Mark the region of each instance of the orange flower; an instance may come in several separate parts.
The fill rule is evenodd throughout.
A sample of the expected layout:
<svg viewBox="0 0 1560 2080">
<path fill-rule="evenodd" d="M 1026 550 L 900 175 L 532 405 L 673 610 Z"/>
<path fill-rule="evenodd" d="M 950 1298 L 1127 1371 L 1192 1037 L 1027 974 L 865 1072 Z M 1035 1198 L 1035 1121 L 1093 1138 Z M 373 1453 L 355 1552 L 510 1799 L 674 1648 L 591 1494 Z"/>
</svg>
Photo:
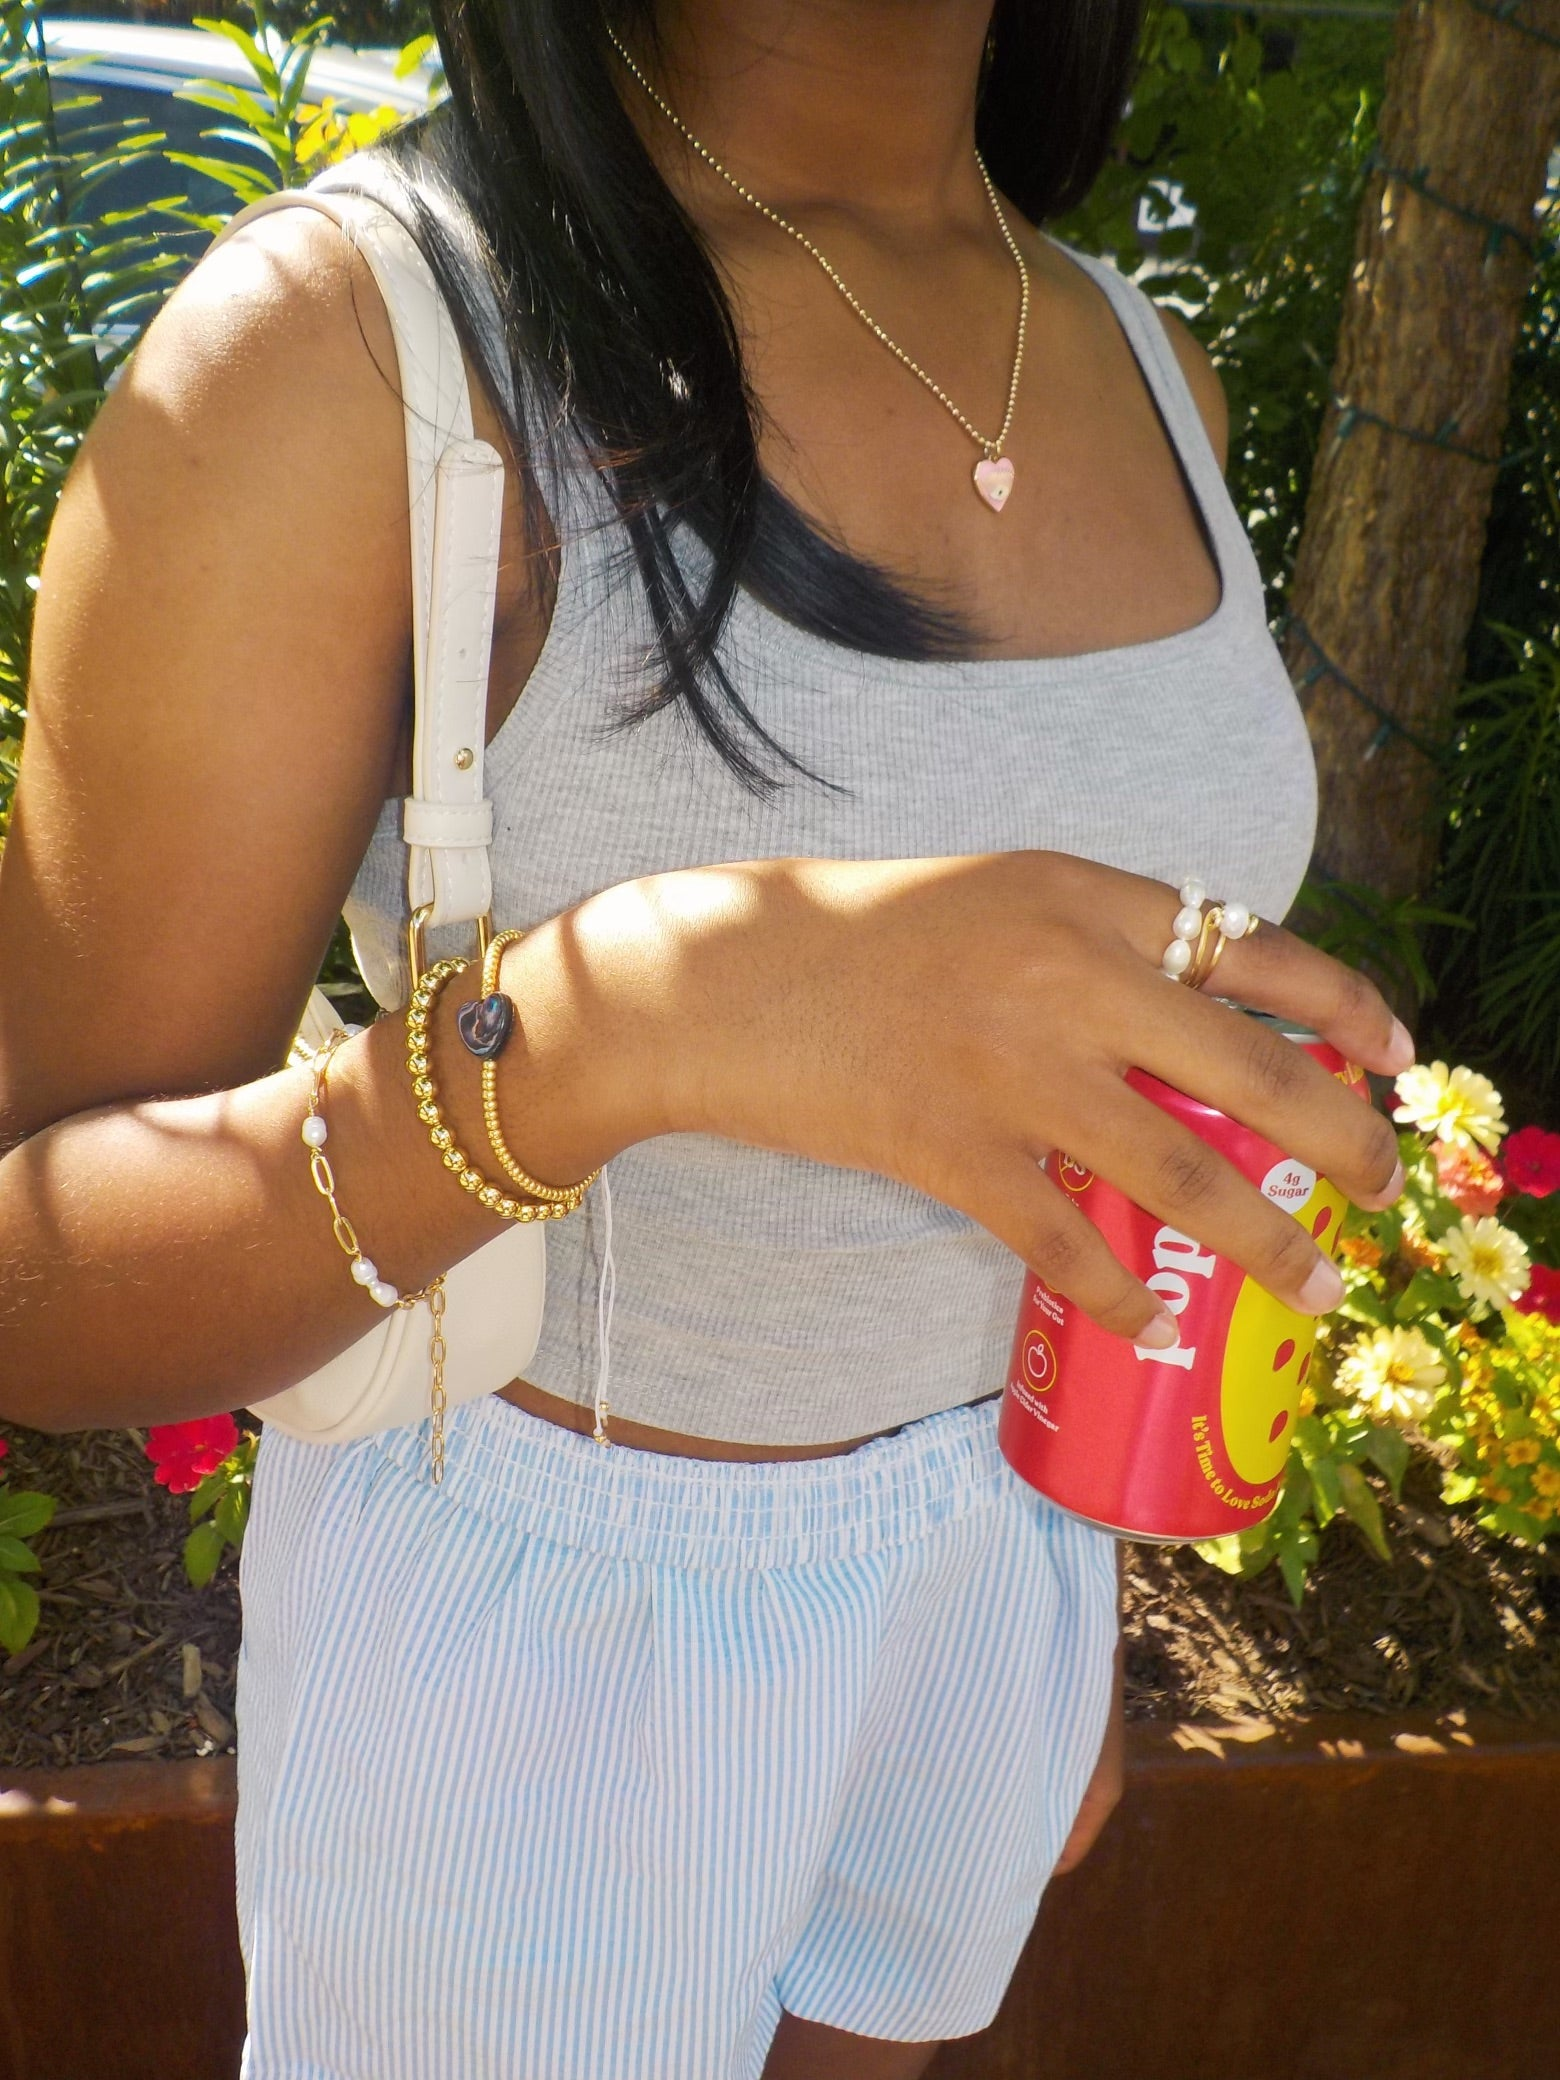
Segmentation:
<svg viewBox="0 0 1560 2080">
<path fill-rule="evenodd" d="M 1480 1149 L 1470 1146 L 1465 1147 L 1438 1139 L 1432 1146 L 1440 1191 L 1464 1214 L 1475 1218 L 1494 1214 L 1508 1188 L 1495 1166 Z"/>
<path fill-rule="evenodd" d="M 1383 1251 L 1380 1245 L 1367 1236 L 1357 1235 L 1346 1235 L 1340 1242 L 1339 1251 L 1346 1261 L 1360 1268 L 1369 1270 L 1379 1266 L 1383 1257 Z"/>
<path fill-rule="evenodd" d="M 1418 1268 L 1439 1269 L 1441 1265 L 1441 1253 L 1424 1233 L 1405 1226 L 1399 1247 L 1399 1253 L 1407 1262 Z"/>
</svg>

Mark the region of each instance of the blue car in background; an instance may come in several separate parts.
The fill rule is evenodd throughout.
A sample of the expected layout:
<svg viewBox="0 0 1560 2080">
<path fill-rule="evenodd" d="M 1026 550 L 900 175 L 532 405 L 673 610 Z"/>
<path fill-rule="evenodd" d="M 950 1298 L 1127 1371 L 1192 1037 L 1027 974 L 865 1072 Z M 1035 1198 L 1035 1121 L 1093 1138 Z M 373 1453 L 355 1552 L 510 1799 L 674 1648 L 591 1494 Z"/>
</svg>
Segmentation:
<svg viewBox="0 0 1560 2080">
<path fill-rule="evenodd" d="M 255 175 L 267 167 L 265 154 L 237 138 L 211 135 L 234 127 L 231 117 L 178 96 L 178 90 L 206 80 L 257 93 L 256 74 L 241 49 L 221 34 L 195 28 L 46 16 L 41 24 L 54 95 L 59 146 L 67 154 L 138 122 L 165 140 L 164 146 L 105 174 L 71 212 L 100 221 L 109 213 L 131 212 L 122 231 L 192 265 L 210 235 L 152 210 L 154 204 L 178 197 L 199 214 L 227 216 L 237 206 L 231 189 L 215 178 L 167 159 L 166 150 L 226 161 Z M 345 115 L 370 115 L 387 107 L 406 117 L 426 110 L 439 86 L 438 68 L 426 59 L 398 77 L 395 51 L 358 51 L 325 43 L 312 52 L 304 98 L 308 104 L 333 103 Z"/>
</svg>

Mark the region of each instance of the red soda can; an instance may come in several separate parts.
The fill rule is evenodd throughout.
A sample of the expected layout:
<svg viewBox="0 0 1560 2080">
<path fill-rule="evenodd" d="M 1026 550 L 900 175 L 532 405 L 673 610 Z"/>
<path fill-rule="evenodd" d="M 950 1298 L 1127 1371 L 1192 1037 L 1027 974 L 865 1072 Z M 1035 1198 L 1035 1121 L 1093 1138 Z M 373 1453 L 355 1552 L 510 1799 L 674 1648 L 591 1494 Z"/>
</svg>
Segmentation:
<svg viewBox="0 0 1560 2080">
<path fill-rule="evenodd" d="M 1094 1223 L 1123 1265 L 1144 1281 L 1177 1319 L 1181 1342 L 1167 1351 L 1133 1345 L 1110 1333 L 1031 1273 L 1026 1280 L 999 1424 L 999 1446 L 1014 1471 L 1053 1502 L 1098 1526 L 1133 1538 L 1174 1543 L 1212 1538 L 1260 1524 L 1276 1507 L 1318 1324 L 1281 1303 L 1235 1265 L 1141 1208 L 1102 1178 L 1055 1151 L 1046 1170 Z M 1251 1129 L 1136 1069 L 1127 1082 L 1207 1141 L 1268 1199 L 1298 1219 L 1329 1257 L 1336 1255 L 1346 1200 L 1337 1188 Z M 1365 1073 L 1311 1032 L 1266 1020 L 1368 1103 Z"/>
</svg>

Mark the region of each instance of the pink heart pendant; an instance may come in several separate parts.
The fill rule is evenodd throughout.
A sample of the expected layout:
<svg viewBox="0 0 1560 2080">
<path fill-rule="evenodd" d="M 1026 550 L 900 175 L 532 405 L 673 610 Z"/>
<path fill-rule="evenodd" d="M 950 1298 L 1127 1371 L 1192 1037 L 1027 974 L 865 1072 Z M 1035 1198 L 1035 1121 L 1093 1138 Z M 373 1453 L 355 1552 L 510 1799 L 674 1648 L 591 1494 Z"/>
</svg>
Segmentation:
<svg viewBox="0 0 1560 2080">
<path fill-rule="evenodd" d="M 1015 473 L 1013 462 L 1009 458 L 983 456 L 975 465 L 973 476 L 976 491 L 994 512 L 1001 513 L 1012 491 Z"/>
</svg>

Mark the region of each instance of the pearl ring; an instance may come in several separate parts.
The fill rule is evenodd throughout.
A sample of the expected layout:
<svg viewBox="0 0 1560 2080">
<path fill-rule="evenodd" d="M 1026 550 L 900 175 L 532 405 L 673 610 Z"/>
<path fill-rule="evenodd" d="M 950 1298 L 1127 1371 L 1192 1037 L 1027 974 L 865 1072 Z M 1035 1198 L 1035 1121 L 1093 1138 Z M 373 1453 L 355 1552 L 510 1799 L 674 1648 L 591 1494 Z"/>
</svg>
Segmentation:
<svg viewBox="0 0 1560 2080">
<path fill-rule="evenodd" d="M 1178 892 L 1181 905 L 1172 923 L 1173 936 L 1161 958 L 1161 970 L 1168 978 L 1200 989 L 1214 972 L 1227 941 L 1249 937 L 1257 930 L 1260 921 L 1245 902 L 1226 901 L 1209 905 L 1205 885 L 1192 877 L 1181 884 Z"/>
</svg>

